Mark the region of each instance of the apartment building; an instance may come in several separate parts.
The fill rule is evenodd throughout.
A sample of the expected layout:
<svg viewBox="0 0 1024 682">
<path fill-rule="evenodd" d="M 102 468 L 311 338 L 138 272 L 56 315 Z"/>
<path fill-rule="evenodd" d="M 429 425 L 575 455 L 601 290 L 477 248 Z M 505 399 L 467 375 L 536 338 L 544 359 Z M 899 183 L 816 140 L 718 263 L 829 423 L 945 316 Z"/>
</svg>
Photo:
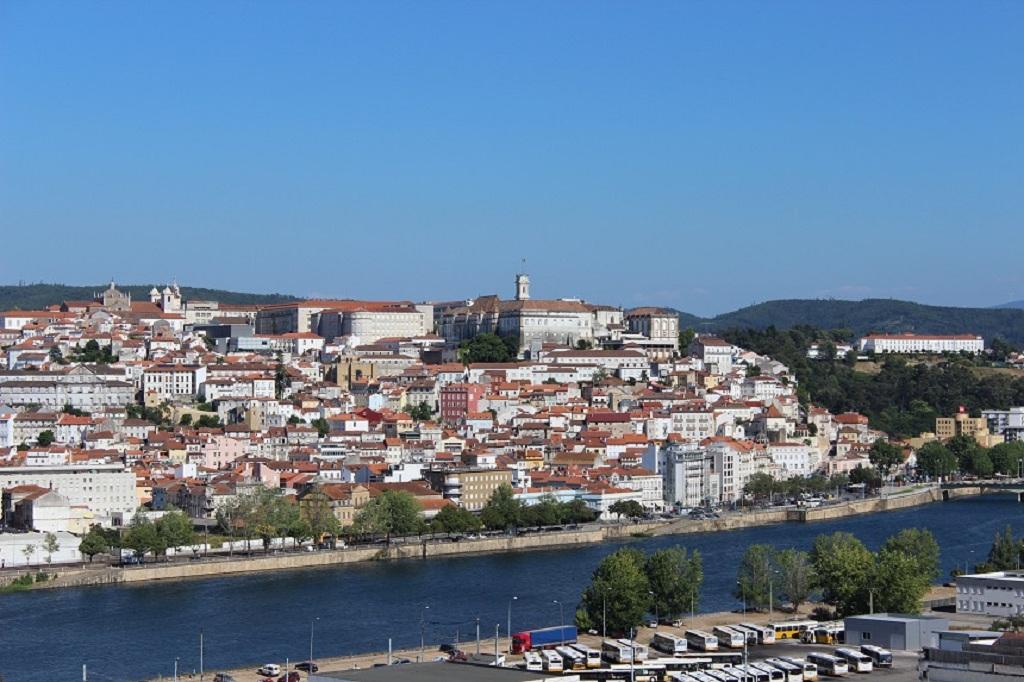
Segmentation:
<svg viewBox="0 0 1024 682">
<path fill-rule="evenodd" d="M 27 464 L 22 466 L 0 467 L 0 489 L 12 488 L 17 486 L 32 485 L 54 490 L 67 499 L 71 507 L 81 506 L 87 508 L 93 515 L 96 521 L 106 526 L 119 525 L 129 520 L 137 507 L 135 484 L 135 474 L 119 461 L 96 461 L 70 462 L 61 457 L 60 463 Z"/>
<path fill-rule="evenodd" d="M 207 377 L 207 367 L 198 365 L 155 365 L 144 370 L 142 379 L 143 395 L 147 397 L 153 396 L 159 399 L 170 399 L 176 396 L 199 396 Z"/>
<path fill-rule="evenodd" d="M 440 413 L 441 418 L 445 423 L 455 424 L 466 419 L 469 414 L 480 412 L 480 402 L 485 394 L 486 387 L 482 384 L 457 383 L 447 385 L 441 389 L 439 397 Z"/>
<path fill-rule="evenodd" d="M 982 416 L 987 422 L 990 433 L 1003 436 L 1006 442 L 1024 440 L 1024 407 L 1017 406 L 1004 410 L 982 410 Z"/>
<path fill-rule="evenodd" d="M 79 365 L 64 371 L 30 370 L 0 370 L 0 404 L 17 405 L 36 405 L 45 409 L 59 409 L 66 405 L 88 411 L 94 411 L 107 407 L 121 406 L 134 401 L 136 388 L 124 370 L 103 366 Z"/>
<path fill-rule="evenodd" d="M 453 469 L 451 470 L 436 470 L 425 472 L 432 489 L 442 493 L 444 497 L 470 511 L 481 511 L 497 488 L 503 484 L 512 485 L 513 472 L 509 470 L 487 469 Z"/>
</svg>

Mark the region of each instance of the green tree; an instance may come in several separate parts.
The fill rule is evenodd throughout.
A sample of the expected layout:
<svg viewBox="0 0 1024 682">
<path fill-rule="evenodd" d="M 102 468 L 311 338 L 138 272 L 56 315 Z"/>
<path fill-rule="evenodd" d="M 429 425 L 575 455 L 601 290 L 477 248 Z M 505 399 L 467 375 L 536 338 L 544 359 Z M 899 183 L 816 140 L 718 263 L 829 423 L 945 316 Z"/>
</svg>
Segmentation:
<svg viewBox="0 0 1024 682">
<path fill-rule="evenodd" d="M 44 537 L 43 548 L 46 553 L 46 557 L 45 559 L 48 565 L 52 562 L 52 555 L 59 551 L 60 547 L 60 544 L 56 535 L 51 532 L 45 532 Z"/>
<path fill-rule="evenodd" d="M 156 525 L 142 515 L 136 514 L 126 531 L 123 538 L 123 546 L 134 551 L 138 557 L 143 558 L 149 553 L 156 555 L 162 553 L 166 548 L 166 544 L 157 529 Z"/>
<path fill-rule="evenodd" d="M 938 441 L 933 441 L 925 444 L 917 450 L 916 456 L 918 469 L 929 477 L 938 479 L 949 476 L 957 470 L 958 462 L 957 457 L 946 447 Z"/>
<path fill-rule="evenodd" d="M 980 478 L 989 478 L 994 472 L 994 465 L 987 450 L 983 448 L 977 448 L 971 453 L 970 460 L 969 471 Z"/>
<path fill-rule="evenodd" d="M 398 490 L 387 490 L 371 500 L 356 516 L 354 525 L 357 532 L 386 535 L 389 540 L 392 535 L 407 535 L 416 533 L 422 530 L 423 524 L 420 516 L 421 506 L 414 496 L 407 492 Z"/>
<path fill-rule="evenodd" d="M 916 565 L 915 572 L 928 584 L 938 579 L 940 572 L 940 549 L 932 533 L 928 529 L 912 528 L 905 528 L 886 540 L 880 551 L 900 552 L 913 559 Z"/>
<path fill-rule="evenodd" d="M 986 561 L 975 567 L 975 572 L 985 572 L 1013 570 L 1019 567 L 1024 556 L 1024 542 L 1014 538 L 1011 525 L 1007 525 L 1003 531 L 996 533 Z"/>
<path fill-rule="evenodd" d="M 564 505 L 564 514 L 565 522 L 574 524 L 587 523 L 594 521 L 597 515 L 582 499 L 574 499 Z"/>
<path fill-rule="evenodd" d="M 1020 441 L 1011 441 L 1013 442 L 1001 443 L 991 448 L 988 452 L 994 468 L 995 472 L 1006 475 L 1017 476 L 1020 474 L 1020 463 L 1024 456 L 1024 442 Z"/>
<path fill-rule="evenodd" d="M 522 508 L 520 517 L 522 521 L 523 525 L 552 526 L 563 523 L 563 519 L 564 511 L 561 504 L 553 496 L 549 494 L 544 496 L 536 503 Z"/>
<path fill-rule="evenodd" d="M 756 499 L 770 499 L 778 490 L 778 485 L 775 479 L 769 474 L 762 472 L 758 472 L 751 475 L 748 479 L 744 487 L 744 493 Z"/>
<path fill-rule="evenodd" d="M 835 607 L 841 616 L 865 612 L 867 608 L 867 589 L 875 571 L 875 557 L 852 533 L 838 532 L 829 535 L 821 535 L 816 538 L 810 556 L 818 582 L 822 589 L 823 601 Z"/>
<path fill-rule="evenodd" d="M 867 488 L 876 489 L 882 486 L 882 479 L 880 473 L 875 469 L 871 467 L 866 467 L 858 466 L 850 472 L 849 479 L 852 484 L 864 484 Z"/>
<path fill-rule="evenodd" d="M 181 415 L 179 421 L 179 425 L 184 426 L 191 426 L 193 419 L 193 415 L 190 413 L 185 413 Z"/>
<path fill-rule="evenodd" d="M 318 431 L 318 437 L 325 438 L 330 431 L 330 426 L 326 419 L 321 417 L 313 420 L 310 424 Z"/>
<path fill-rule="evenodd" d="M 429 404 L 424 401 L 413 407 L 408 411 L 411 417 L 416 421 L 428 421 L 432 418 L 434 411 Z"/>
<path fill-rule="evenodd" d="M 200 417 L 195 423 L 198 428 L 216 428 L 221 426 L 221 422 L 218 416 L 213 414 L 209 415 L 200 415 Z"/>
<path fill-rule="evenodd" d="M 687 353 L 690 346 L 693 342 L 696 336 L 695 331 L 690 327 L 679 332 L 678 336 L 679 348 L 682 353 Z"/>
<path fill-rule="evenodd" d="M 520 524 L 522 512 L 522 505 L 520 501 L 515 499 L 512 487 L 508 484 L 502 484 L 492 493 L 487 503 L 481 511 L 480 518 L 486 528 L 493 530 L 505 530 L 516 527 Z"/>
<path fill-rule="evenodd" d="M 638 519 L 643 517 L 646 513 L 642 505 L 637 500 L 619 500 L 608 507 L 609 512 L 614 513 L 620 519 L 624 516 L 631 519 Z"/>
<path fill-rule="evenodd" d="M 195 544 L 195 535 L 192 522 L 186 514 L 177 510 L 170 510 L 155 522 L 156 529 L 164 547 L 180 547 Z"/>
<path fill-rule="evenodd" d="M 79 546 L 80 553 L 88 557 L 91 564 L 95 555 L 101 553 L 108 551 L 109 546 L 105 535 L 102 530 L 98 525 L 94 524 L 90 528 L 86 535 L 82 539 Z"/>
<path fill-rule="evenodd" d="M 46 447 L 50 445 L 55 441 L 55 437 L 53 431 L 49 430 L 43 430 L 37 437 L 37 444 L 42 447 Z"/>
<path fill-rule="evenodd" d="M 649 584 L 649 591 L 653 593 L 653 598 L 658 607 L 658 613 L 668 619 L 674 619 L 696 606 L 703 580 L 702 557 L 695 549 L 688 557 L 686 549 L 678 546 L 655 551 L 645 562 L 645 571 Z"/>
<path fill-rule="evenodd" d="M 919 563 L 916 558 L 901 551 L 883 548 L 878 555 L 872 583 L 876 588 L 874 592 L 874 607 L 876 611 L 899 613 L 918 613 L 921 609 L 921 600 L 930 587 L 930 581 L 918 571 Z"/>
<path fill-rule="evenodd" d="M 447 505 L 441 509 L 431 522 L 431 527 L 434 532 L 452 533 L 466 533 L 473 532 L 481 528 L 481 521 L 471 512 L 456 505 Z"/>
<path fill-rule="evenodd" d="M 883 475 L 887 475 L 894 469 L 903 463 L 902 449 L 881 439 L 877 439 L 873 444 L 869 452 L 869 460 Z"/>
<path fill-rule="evenodd" d="M 508 362 L 515 360 L 518 353 L 518 348 L 515 340 L 510 337 L 503 337 L 490 333 L 483 333 L 462 342 L 459 349 L 459 358 L 464 364 L 483 363 Z"/>
<path fill-rule="evenodd" d="M 753 544 L 748 547 L 740 562 L 737 572 L 737 588 L 735 592 L 737 598 L 744 599 L 748 607 L 760 609 L 767 609 L 772 600 L 778 595 L 778 587 L 777 573 L 774 563 L 774 551 L 771 546 L 763 544 Z"/>
<path fill-rule="evenodd" d="M 808 600 L 816 582 L 816 578 L 809 554 L 799 550 L 788 548 L 776 553 L 775 559 L 779 572 L 780 597 L 784 598 L 791 604 L 794 611 L 798 611 L 801 605 Z"/>
<path fill-rule="evenodd" d="M 301 517 L 298 524 L 292 530 L 294 537 L 300 538 L 310 537 L 320 544 L 326 536 L 337 537 L 342 531 L 340 523 L 334 514 L 327 497 L 320 485 L 315 485 L 303 495 L 300 509 Z"/>
<path fill-rule="evenodd" d="M 36 550 L 36 545 L 32 543 L 28 543 L 21 550 L 23 554 L 26 558 L 26 563 L 30 563 L 33 556 Z"/>
<path fill-rule="evenodd" d="M 649 584 L 645 571 L 645 559 L 643 553 L 633 548 L 622 548 L 604 558 L 593 573 L 591 582 L 583 592 L 577 618 L 577 624 L 583 627 L 598 627 L 605 616 L 608 633 L 626 633 L 641 622 L 650 605 Z"/>
</svg>

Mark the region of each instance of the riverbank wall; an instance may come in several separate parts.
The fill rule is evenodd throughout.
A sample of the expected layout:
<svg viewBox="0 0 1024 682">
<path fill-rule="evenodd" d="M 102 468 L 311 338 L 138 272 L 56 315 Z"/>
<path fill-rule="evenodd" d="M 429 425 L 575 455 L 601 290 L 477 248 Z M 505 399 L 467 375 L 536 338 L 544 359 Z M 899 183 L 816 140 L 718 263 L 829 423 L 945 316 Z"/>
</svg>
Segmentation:
<svg viewBox="0 0 1024 682">
<path fill-rule="evenodd" d="M 589 526 L 584 529 L 446 542 L 396 542 L 388 546 L 358 547 L 335 550 L 274 554 L 259 556 L 180 561 L 128 567 L 91 566 L 68 568 L 55 566 L 48 568 L 57 578 L 31 588 L 39 589 L 196 578 L 205 578 L 247 573 L 327 567 L 359 562 L 422 559 L 447 556 L 552 549 L 591 544 L 634 537 L 718 532 L 790 522 L 803 523 L 832 520 L 844 517 L 905 509 L 944 500 L 944 492 L 936 488 L 925 488 L 879 498 L 872 498 L 808 509 L 770 509 L 724 515 L 720 518 L 699 520 L 681 519 Z M 966 489 L 946 491 L 945 499 L 980 494 L 981 490 Z M 14 579 L 16 575 L 0 576 L 0 587 Z"/>
</svg>

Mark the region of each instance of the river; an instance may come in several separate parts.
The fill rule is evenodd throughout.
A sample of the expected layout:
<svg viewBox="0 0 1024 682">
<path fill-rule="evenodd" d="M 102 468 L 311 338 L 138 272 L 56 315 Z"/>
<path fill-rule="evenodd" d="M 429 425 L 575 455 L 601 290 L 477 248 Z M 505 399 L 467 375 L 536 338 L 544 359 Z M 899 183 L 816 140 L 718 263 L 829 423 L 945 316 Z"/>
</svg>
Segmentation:
<svg viewBox="0 0 1024 682">
<path fill-rule="evenodd" d="M 334 656 L 384 650 L 390 635 L 396 648 L 419 646 L 421 612 L 425 614 L 426 640 L 435 642 L 470 637 L 479 615 L 485 635 L 500 624 L 504 635 L 509 600 L 513 595 L 512 630 L 559 624 L 559 600 L 564 602 L 565 619 L 570 623 L 581 591 L 599 560 L 624 542 L 564 549 L 362 564 L 198 580 L 33 591 L 0 596 L 0 673 L 4 682 L 26 682 L 81 679 L 82 664 L 88 664 L 88 680 L 119 682 L 171 675 L 176 656 L 182 671 L 198 669 L 198 632 L 204 630 L 206 671 L 265 661 L 308 659 L 310 626 L 315 617 L 315 656 Z M 944 576 L 954 567 L 985 559 L 995 532 L 1010 523 L 1017 535 L 1024 534 L 1024 506 L 1008 495 L 989 495 L 898 511 L 809 524 L 786 524 L 724 532 L 639 539 L 628 541 L 647 551 L 678 544 L 702 552 L 706 574 L 700 611 L 730 610 L 739 606 L 730 594 L 735 582 L 735 568 L 746 547 L 753 542 L 808 550 L 817 534 L 850 531 L 873 549 L 903 527 L 930 528 L 939 542 Z"/>
</svg>

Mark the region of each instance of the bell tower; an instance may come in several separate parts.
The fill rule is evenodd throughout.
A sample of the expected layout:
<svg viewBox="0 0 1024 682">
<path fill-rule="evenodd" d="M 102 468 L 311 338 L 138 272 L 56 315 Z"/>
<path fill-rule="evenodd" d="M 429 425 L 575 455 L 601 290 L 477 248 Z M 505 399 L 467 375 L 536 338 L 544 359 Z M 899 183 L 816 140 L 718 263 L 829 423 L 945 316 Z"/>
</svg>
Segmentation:
<svg viewBox="0 0 1024 682">
<path fill-rule="evenodd" d="M 528 274 L 521 272 L 516 275 L 515 280 L 516 291 L 515 300 L 522 301 L 530 300 L 529 287 L 530 282 Z M 525 269 L 525 258 L 524 260 L 524 271 Z"/>
</svg>

